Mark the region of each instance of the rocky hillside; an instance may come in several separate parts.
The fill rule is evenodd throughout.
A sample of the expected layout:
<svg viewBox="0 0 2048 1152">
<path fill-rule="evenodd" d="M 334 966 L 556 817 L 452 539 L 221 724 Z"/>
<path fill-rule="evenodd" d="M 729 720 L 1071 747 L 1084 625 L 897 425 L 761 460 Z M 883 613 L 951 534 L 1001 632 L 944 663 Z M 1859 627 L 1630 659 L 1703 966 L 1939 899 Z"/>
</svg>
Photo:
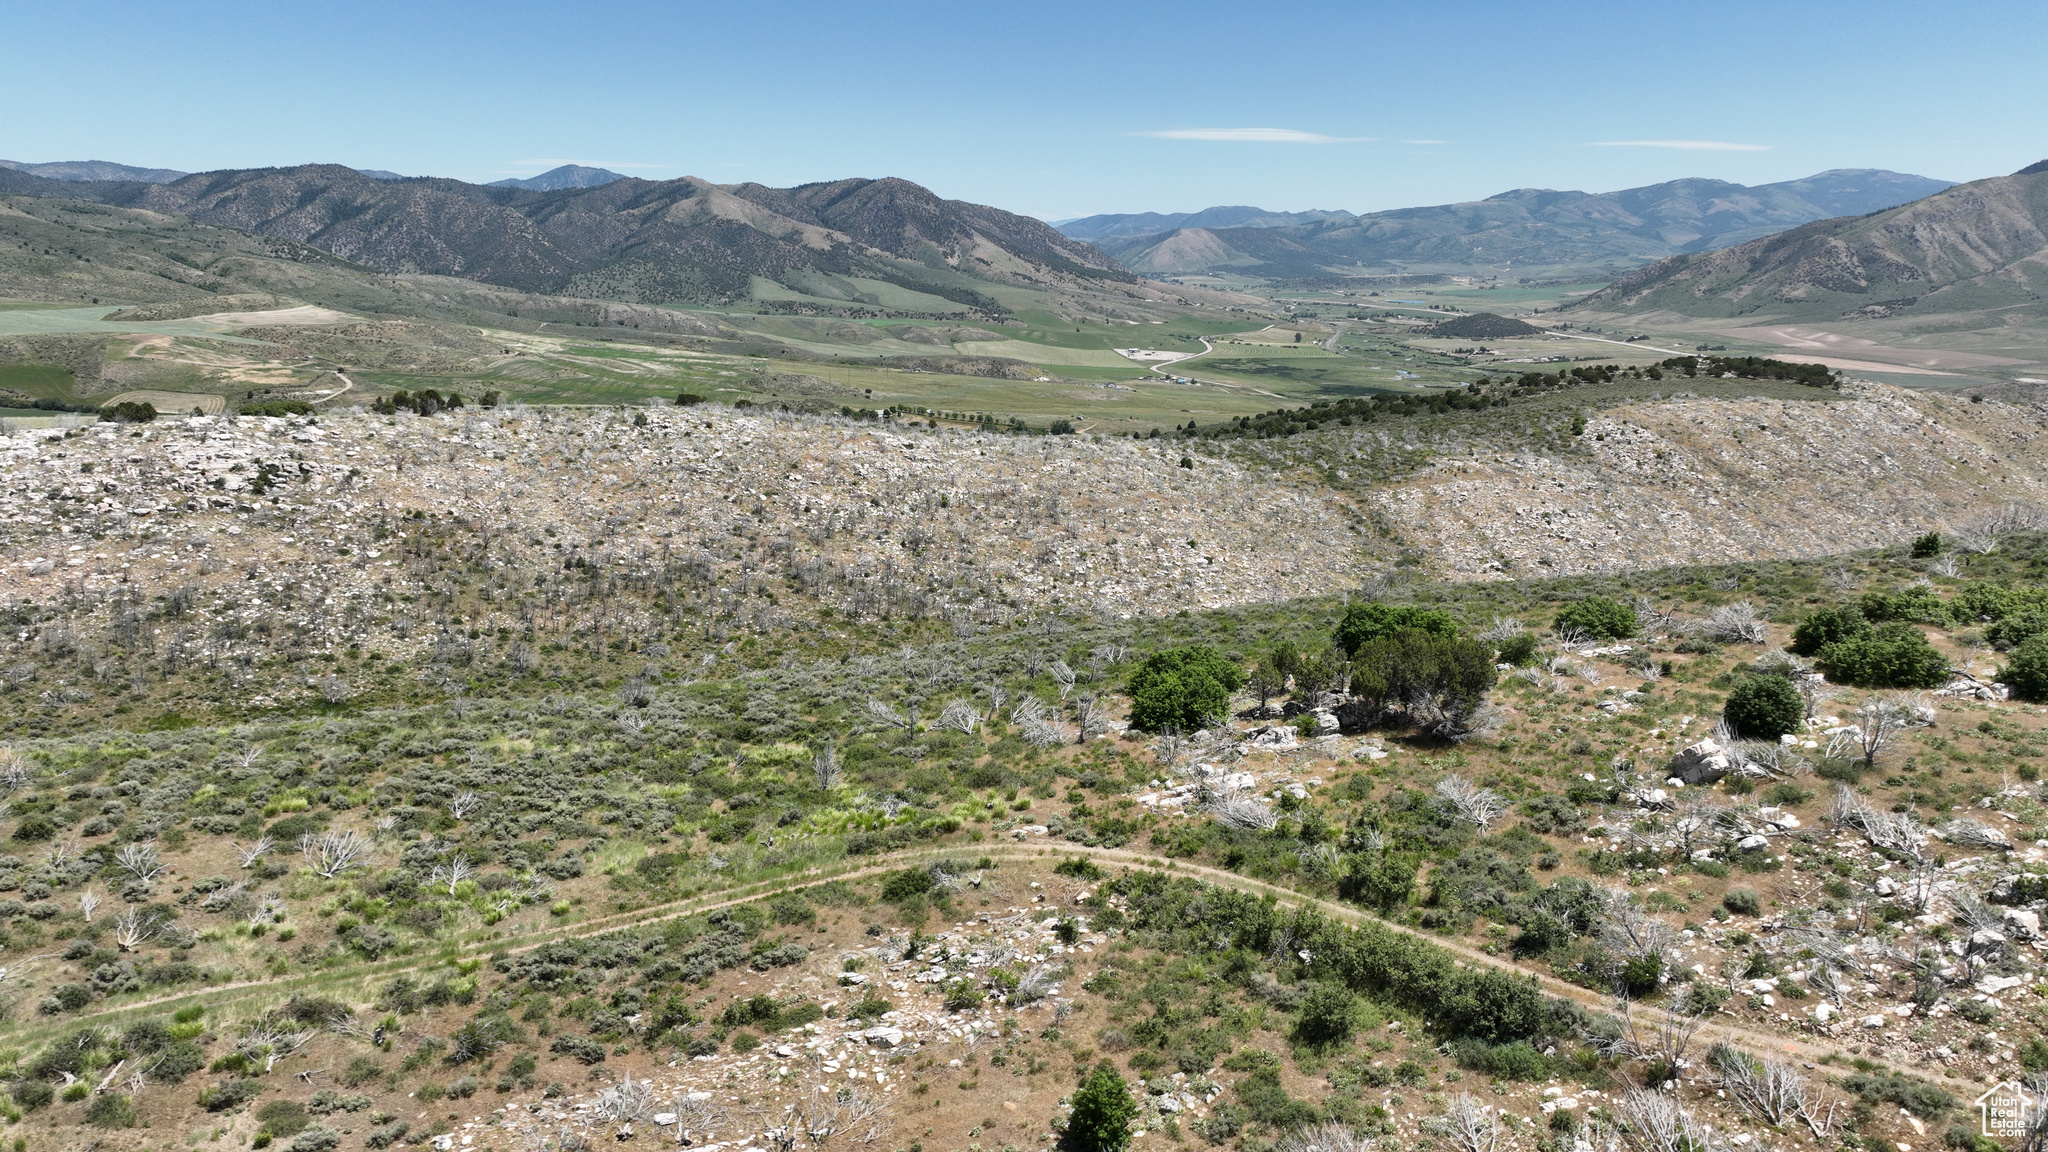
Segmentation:
<svg viewBox="0 0 2048 1152">
<path fill-rule="evenodd" d="M 1591 312 L 1660 312 L 1690 317 L 1741 317 L 1747 320 L 1818 320 L 1932 316 L 1999 308 L 1999 323 L 2043 316 L 2041 293 L 2048 266 L 2048 160 L 2011 175 L 1959 185 L 1914 203 L 1866 217 L 1825 220 L 1717 252 L 1676 256 L 1623 278 L 1574 306 Z"/>
<path fill-rule="evenodd" d="M 1417 549 L 1460 579 L 1496 579 L 1609 572 L 1674 564 L 1814 556 L 1892 543 L 1927 530 L 1952 528 L 2004 501 L 2048 502 L 2048 456 L 2040 432 L 2043 409 L 2036 403 L 1982 402 L 1874 385 L 1861 385 L 1833 403 L 1675 398 L 1622 405 L 1589 418 L 1572 450 L 1546 453 L 1478 453 L 1441 459 L 1412 480 L 1375 492 L 1369 498 Z"/>
<path fill-rule="evenodd" d="M 620 412 L 502 409 L 473 417 L 181 420 L 144 426 L 140 441 L 111 423 L 70 439 L 29 432 L 1 441 L 0 476 L 12 511 L 0 514 L 6 578 L 19 594 L 42 600 L 73 584 L 112 589 L 125 578 L 189 589 L 199 616 L 214 604 L 229 617 L 250 610 L 239 581 L 261 568 L 293 590 L 324 588 L 336 608 L 322 614 L 337 640 L 412 643 L 367 621 L 381 584 L 405 573 L 408 536 L 457 534 L 521 584 L 559 573 L 668 588 L 739 589 L 724 606 L 689 610 L 701 622 L 773 612 L 776 588 L 861 616 L 895 613 L 988 623 L 1048 609 L 1125 617 L 1310 594 L 1343 584 L 1358 547 L 1346 501 L 1220 465 L 1180 469 L 1177 451 L 1128 441 L 920 432 L 832 418 L 766 417 L 709 407 L 645 410 L 642 424 Z M 105 546 L 71 550 L 63 532 L 84 522 L 104 526 Z"/>
</svg>

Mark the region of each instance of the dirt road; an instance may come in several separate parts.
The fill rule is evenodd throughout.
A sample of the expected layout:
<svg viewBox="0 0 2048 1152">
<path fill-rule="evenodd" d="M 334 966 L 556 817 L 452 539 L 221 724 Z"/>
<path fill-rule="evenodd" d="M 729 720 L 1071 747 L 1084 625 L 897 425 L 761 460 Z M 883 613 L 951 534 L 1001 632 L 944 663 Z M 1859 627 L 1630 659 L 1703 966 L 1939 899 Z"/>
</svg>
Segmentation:
<svg viewBox="0 0 2048 1152">
<path fill-rule="evenodd" d="M 503 952 L 518 954 L 557 941 L 579 939 L 729 907 L 826 880 L 850 880 L 875 876 L 924 860 L 982 854 L 1001 861 L 1084 856 L 1103 864 L 1153 869 L 1274 899 L 1283 906 L 1312 908 L 1333 919 L 1353 925 L 1372 923 L 1428 942 L 1452 954 L 1463 964 L 1489 967 L 1532 978 L 1544 992 L 1599 1013 L 1614 1014 L 1617 1005 L 1608 997 L 1467 945 L 1385 920 L 1356 908 L 1222 870 L 1127 849 L 1039 842 L 957 846 L 905 850 L 863 865 L 817 869 L 666 904 L 640 908 L 566 925 L 536 925 L 536 931 L 503 937 L 481 930 L 466 933 L 425 955 L 367 964 L 341 973 L 325 972 L 231 983 L 139 1001 L 24 1030 L 13 1038 L 17 1044 L 30 1044 L 83 1027 L 112 1023 L 126 1017 L 200 1002 L 213 1006 L 257 999 L 279 1002 L 296 993 L 384 978 L 445 963 L 449 954 Z M 1716 1020 L 1703 1027 L 1694 1042 L 1699 1051 L 1720 1041 L 1756 1054 L 1811 1062 L 1840 1051 L 1838 1044 L 1809 1042 Z M 1633 1011 L 1640 1024 L 1654 1029 L 1672 1017 L 1660 1008 L 1638 1005 Z"/>
</svg>

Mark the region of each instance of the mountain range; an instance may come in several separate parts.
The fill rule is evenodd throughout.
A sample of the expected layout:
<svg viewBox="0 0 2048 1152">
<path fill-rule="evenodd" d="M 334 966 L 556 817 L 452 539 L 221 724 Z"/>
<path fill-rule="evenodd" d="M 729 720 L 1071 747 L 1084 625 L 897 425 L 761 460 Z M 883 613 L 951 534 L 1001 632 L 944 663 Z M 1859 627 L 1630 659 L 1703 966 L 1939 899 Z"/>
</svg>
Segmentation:
<svg viewBox="0 0 2048 1152">
<path fill-rule="evenodd" d="M 1277 225 L 1177 226 L 1170 231 L 1134 236 L 1115 233 L 1124 218 L 1094 217 L 1062 225 L 1067 234 L 1101 233 L 1100 246 L 1125 266 L 1147 276 L 1224 270 L 1267 278 L 1321 278 L 1337 275 L 1427 272 L 1608 276 L 1674 255 L 1725 247 L 1821 219 L 1884 210 L 1949 188 L 1947 181 L 1881 170 L 1839 168 L 1799 180 L 1751 187 L 1719 180 L 1693 178 L 1607 193 L 1520 189 L 1472 202 L 1361 214 L 1316 213 L 1321 219 Z M 1280 216 L 1253 209 L 1213 209 L 1199 215 L 1241 213 L 1246 221 Z"/>
<path fill-rule="evenodd" d="M 185 171 L 140 167 L 99 160 L 29 163 L 0 159 L 0 168 L 24 173 L 52 180 L 79 182 L 128 181 L 167 183 L 188 175 Z"/>
<path fill-rule="evenodd" d="M 1137 278 L 1094 247 L 1064 236 L 1040 221 L 980 205 L 944 199 L 904 179 L 850 179 L 778 189 L 755 184 L 719 185 L 692 178 L 656 182 L 627 178 L 551 191 L 478 185 L 438 178 L 381 179 L 337 164 L 210 172 L 161 183 L 138 181 L 59 181 L 16 170 L 0 170 L 0 194 L 82 200 L 163 214 L 300 244 L 377 271 L 459 277 L 528 292 L 632 302 L 726 302 L 743 299 L 912 312 L 1007 311 L 998 295 L 1009 287 L 1116 286 L 1116 295 L 1156 295 L 1136 288 Z"/>
<path fill-rule="evenodd" d="M 1676 255 L 1623 277 L 1572 307 L 1601 312 L 1662 312 L 1683 316 L 1816 321 L 1984 313 L 2007 325 L 2048 318 L 2042 295 L 2048 284 L 2048 160 L 2009 175 L 1956 185 L 1917 201 L 1874 214 L 1818 221 L 1717 251 Z"/>
<path fill-rule="evenodd" d="M 514 187 L 540 191 L 554 191 L 566 189 L 595 187 L 626 178 L 620 174 L 605 169 L 572 164 L 566 164 L 531 178 L 512 178 L 491 182 L 487 187 Z"/>
</svg>

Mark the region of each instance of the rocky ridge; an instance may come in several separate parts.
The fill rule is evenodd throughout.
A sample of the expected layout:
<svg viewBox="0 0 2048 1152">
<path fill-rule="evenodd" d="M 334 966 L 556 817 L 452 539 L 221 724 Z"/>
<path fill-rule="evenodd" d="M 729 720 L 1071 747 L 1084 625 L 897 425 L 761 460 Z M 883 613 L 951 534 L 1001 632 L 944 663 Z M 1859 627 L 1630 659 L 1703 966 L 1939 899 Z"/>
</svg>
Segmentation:
<svg viewBox="0 0 2048 1152">
<path fill-rule="evenodd" d="M 2048 495 L 2040 413 L 2032 406 L 1963 399 L 1861 383 L 1831 403 L 1673 398 L 1625 405 L 1587 416 L 1577 452 L 1479 454 L 1439 460 L 1414 479 L 1368 494 L 1367 499 L 1416 547 L 1456 579 L 1499 579 L 1606 572 L 1678 564 L 1811 556 L 1875 546 L 1955 523 L 2002 500 L 2037 501 Z"/>
</svg>

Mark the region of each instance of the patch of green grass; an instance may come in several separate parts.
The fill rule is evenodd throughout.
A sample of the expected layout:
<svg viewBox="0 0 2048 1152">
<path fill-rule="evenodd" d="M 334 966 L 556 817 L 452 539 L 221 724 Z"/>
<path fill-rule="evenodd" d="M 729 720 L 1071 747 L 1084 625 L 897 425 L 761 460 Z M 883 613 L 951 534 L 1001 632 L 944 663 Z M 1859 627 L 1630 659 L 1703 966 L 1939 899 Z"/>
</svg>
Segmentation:
<svg viewBox="0 0 2048 1152">
<path fill-rule="evenodd" d="M 0 364 L 0 388 L 28 395 L 32 397 L 68 400 L 72 398 L 73 375 L 69 369 L 45 365 Z"/>
</svg>

